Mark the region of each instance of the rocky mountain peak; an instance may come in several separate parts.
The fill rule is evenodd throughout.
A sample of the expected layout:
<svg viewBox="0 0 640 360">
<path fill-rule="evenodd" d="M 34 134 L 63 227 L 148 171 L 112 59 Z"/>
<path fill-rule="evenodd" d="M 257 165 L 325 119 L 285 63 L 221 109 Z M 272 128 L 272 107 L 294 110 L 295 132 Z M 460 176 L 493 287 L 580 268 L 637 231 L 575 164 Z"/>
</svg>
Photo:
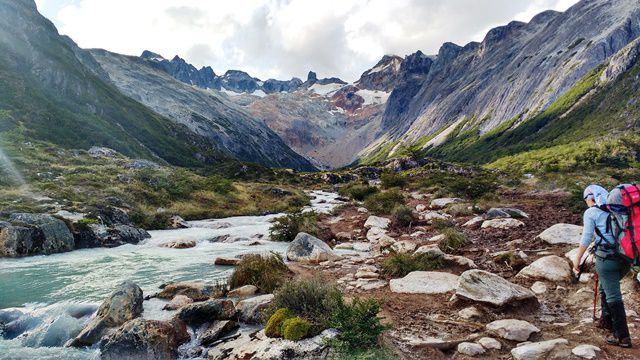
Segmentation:
<svg viewBox="0 0 640 360">
<path fill-rule="evenodd" d="M 378 90 L 388 92 L 390 92 L 396 84 L 400 70 L 400 66 L 402 62 L 402 58 L 394 55 L 384 55 L 380 61 L 372 68 L 364 72 L 356 83 L 359 88 L 371 90 Z"/>
<path fill-rule="evenodd" d="M 313 71 L 309 71 L 307 78 L 307 82 L 312 83 L 316 81 L 317 81 L 317 74 Z"/>
<path fill-rule="evenodd" d="M 156 60 L 158 61 L 165 60 L 162 56 L 156 53 L 152 52 L 148 50 L 144 50 L 140 56 L 142 59 L 151 60 Z"/>
</svg>

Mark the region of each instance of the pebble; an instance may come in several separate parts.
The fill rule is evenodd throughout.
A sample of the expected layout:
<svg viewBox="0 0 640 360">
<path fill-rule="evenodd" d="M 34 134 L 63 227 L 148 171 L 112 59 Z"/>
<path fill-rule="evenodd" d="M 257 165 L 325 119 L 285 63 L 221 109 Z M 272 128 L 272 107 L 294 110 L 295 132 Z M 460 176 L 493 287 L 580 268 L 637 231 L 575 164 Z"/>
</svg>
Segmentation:
<svg viewBox="0 0 640 360">
<path fill-rule="evenodd" d="M 480 345 L 475 343 L 465 342 L 461 342 L 463 343 L 458 344 L 457 349 L 458 353 L 465 355 L 472 356 L 480 355 L 484 353 L 485 353 L 485 349 Z"/>
<path fill-rule="evenodd" d="M 537 295 L 539 295 L 544 293 L 547 291 L 547 287 L 546 284 L 540 281 L 536 281 L 531 287 L 531 290 Z"/>
<path fill-rule="evenodd" d="M 470 306 L 468 307 L 463 309 L 458 312 L 458 315 L 463 319 L 469 320 L 475 318 L 479 318 L 483 315 L 482 314 L 475 306 Z"/>
<path fill-rule="evenodd" d="M 580 344 L 572 349 L 572 354 L 576 355 L 576 356 L 587 359 L 593 359 L 597 356 L 597 352 L 599 352 L 602 350 L 598 347 L 593 345 L 587 344 Z"/>
</svg>

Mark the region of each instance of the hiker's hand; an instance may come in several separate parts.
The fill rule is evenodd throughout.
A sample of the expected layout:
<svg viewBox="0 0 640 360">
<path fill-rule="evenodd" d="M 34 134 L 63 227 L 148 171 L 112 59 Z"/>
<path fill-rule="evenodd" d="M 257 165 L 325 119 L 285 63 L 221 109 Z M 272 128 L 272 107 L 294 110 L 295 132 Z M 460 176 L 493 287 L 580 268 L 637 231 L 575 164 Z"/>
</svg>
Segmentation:
<svg viewBox="0 0 640 360">
<path fill-rule="evenodd" d="M 573 270 L 577 275 L 580 271 L 580 258 L 576 256 L 573 260 Z"/>
</svg>

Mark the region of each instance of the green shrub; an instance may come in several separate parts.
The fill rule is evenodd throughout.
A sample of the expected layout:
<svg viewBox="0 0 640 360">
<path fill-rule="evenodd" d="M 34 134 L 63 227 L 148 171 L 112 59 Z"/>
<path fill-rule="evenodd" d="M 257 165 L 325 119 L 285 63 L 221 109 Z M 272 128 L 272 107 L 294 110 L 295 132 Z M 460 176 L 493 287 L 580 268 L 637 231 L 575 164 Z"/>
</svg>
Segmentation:
<svg viewBox="0 0 640 360">
<path fill-rule="evenodd" d="M 415 220 L 415 217 L 412 209 L 404 205 L 399 205 L 394 207 L 392 211 L 392 216 L 395 224 L 404 227 L 410 226 Z"/>
<path fill-rule="evenodd" d="M 373 213 L 378 214 L 388 214 L 395 206 L 399 205 L 404 204 L 404 200 L 403 196 L 399 191 L 395 190 L 389 190 L 391 191 L 381 192 L 370 196 L 366 199 L 364 204 L 367 209 Z"/>
<path fill-rule="evenodd" d="M 407 178 L 403 175 L 398 173 L 392 172 L 386 172 L 381 175 L 381 182 L 383 187 L 386 188 L 398 187 L 402 187 L 406 186 L 407 182 Z"/>
<path fill-rule="evenodd" d="M 345 303 L 344 299 L 341 294 L 333 300 L 334 306 L 331 316 L 330 326 L 338 330 L 339 333 L 332 343 L 332 346 L 342 351 L 352 351 L 356 349 L 369 349 L 378 347 L 378 340 L 381 335 L 387 328 L 381 324 L 381 319 L 378 315 L 381 305 L 376 299 L 362 299 L 357 297 L 349 304 Z"/>
<path fill-rule="evenodd" d="M 429 175 L 426 179 L 422 181 L 422 186 L 428 188 L 436 187 L 456 196 L 464 197 L 474 202 L 486 195 L 494 193 L 498 188 L 497 177 L 491 173 L 468 173 L 464 174 L 442 173 L 434 173 Z"/>
<path fill-rule="evenodd" d="M 278 338 L 282 337 L 282 328 L 283 322 L 291 317 L 291 313 L 288 309 L 284 308 L 280 308 L 270 317 L 266 325 L 265 330 L 265 336 L 273 338 Z"/>
<path fill-rule="evenodd" d="M 441 256 L 429 253 L 407 254 L 392 252 L 383 262 L 382 270 L 386 274 L 393 277 L 402 277 L 413 271 L 429 271 L 441 268 L 444 266 L 444 262 Z"/>
<path fill-rule="evenodd" d="M 466 244 L 467 240 L 465 235 L 461 232 L 453 228 L 448 228 L 441 231 L 445 238 L 440 241 L 439 245 L 442 251 L 449 253 L 454 253 L 458 251 L 462 247 Z"/>
<path fill-rule="evenodd" d="M 308 280 L 303 279 L 286 282 L 274 293 L 273 308 L 287 308 L 293 315 L 305 318 L 312 322 L 315 328 L 319 332 L 326 324 L 327 315 L 331 312 L 332 306 L 331 301 L 335 295 L 341 292 L 333 285 L 318 278 Z"/>
<path fill-rule="evenodd" d="M 258 254 L 252 254 L 244 255 L 241 260 L 235 268 L 229 280 L 229 284 L 230 288 L 235 288 L 246 285 L 255 285 L 261 292 L 268 293 L 272 292 L 281 285 L 289 278 L 289 271 L 280 254 L 272 253 L 265 256 Z"/>
<path fill-rule="evenodd" d="M 458 203 L 456 204 L 452 204 L 448 206 L 445 210 L 445 212 L 455 217 L 467 216 L 474 215 L 473 206 L 467 203 Z"/>
<path fill-rule="evenodd" d="M 287 319 L 282 323 L 282 334 L 285 339 L 293 341 L 298 341 L 303 339 L 308 336 L 312 326 L 311 322 L 302 318 L 298 317 Z"/>
<path fill-rule="evenodd" d="M 435 219 L 431 221 L 431 226 L 435 229 L 439 231 L 442 231 L 446 229 L 451 228 L 455 225 L 454 224 L 451 220 L 445 219 Z"/>
<path fill-rule="evenodd" d="M 364 201 L 368 197 L 379 192 L 379 188 L 361 184 L 355 184 L 342 187 L 338 191 L 338 193 L 343 196 L 349 197 L 355 200 L 360 201 Z"/>
<path fill-rule="evenodd" d="M 277 218 L 270 229 L 270 237 L 272 241 L 278 241 L 289 242 L 294 240 L 298 233 L 303 232 L 313 235 L 317 235 L 318 230 L 317 223 L 317 214 L 314 212 L 303 212 L 300 211 Z"/>
<path fill-rule="evenodd" d="M 498 255 L 494 259 L 494 261 L 499 264 L 507 264 L 509 267 L 519 269 L 525 266 L 526 262 L 519 256 L 513 252 L 509 251 Z"/>
</svg>

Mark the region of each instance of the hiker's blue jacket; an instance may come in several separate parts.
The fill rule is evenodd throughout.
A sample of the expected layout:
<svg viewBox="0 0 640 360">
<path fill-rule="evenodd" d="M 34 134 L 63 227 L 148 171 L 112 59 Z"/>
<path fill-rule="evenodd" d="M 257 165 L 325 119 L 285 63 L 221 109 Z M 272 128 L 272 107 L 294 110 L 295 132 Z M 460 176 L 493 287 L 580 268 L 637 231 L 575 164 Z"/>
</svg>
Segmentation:
<svg viewBox="0 0 640 360">
<path fill-rule="evenodd" d="M 598 236 L 595 230 L 597 226 L 600 233 L 604 235 L 604 239 L 602 239 L 602 245 L 610 245 L 612 249 L 608 249 L 604 246 L 600 246 L 596 248 L 596 256 L 602 257 L 606 257 L 617 252 L 613 246 L 616 242 L 614 237 L 611 231 L 607 232 L 607 221 L 609 214 L 595 206 L 585 210 L 583 219 L 584 223 L 581 245 L 585 247 L 588 247 L 595 237 L 596 244 L 598 244 L 601 240 L 600 236 Z"/>
</svg>

